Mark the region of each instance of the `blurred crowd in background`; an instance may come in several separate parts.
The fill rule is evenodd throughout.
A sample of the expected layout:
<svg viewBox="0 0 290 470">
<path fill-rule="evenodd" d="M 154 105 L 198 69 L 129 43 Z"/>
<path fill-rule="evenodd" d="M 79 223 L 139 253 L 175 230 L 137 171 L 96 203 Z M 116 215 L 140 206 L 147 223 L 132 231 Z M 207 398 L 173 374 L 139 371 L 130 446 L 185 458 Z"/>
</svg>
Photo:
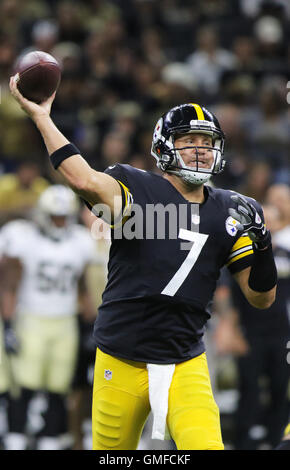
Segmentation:
<svg viewBox="0 0 290 470">
<path fill-rule="evenodd" d="M 196 102 L 209 108 L 218 118 L 226 137 L 225 155 L 227 164 L 223 173 L 212 180 L 215 185 L 240 192 L 256 199 L 263 204 L 271 204 L 279 211 L 277 230 L 286 228 L 289 236 L 290 214 L 290 6 L 289 0 L 78 0 L 1 0 L 0 5 L 0 79 L 1 93 L 0 116 L 0 225 L 14 218 L 28 216 L 42 191 L 49 185 L 60 181 L 48 162 L 46 150 L 37 129 L 11 96 L 8 87 L 9 77 L 15 72 L 14 65 L 19 56 L 33 50 L 41 50 L 52 54 L 62 65 L 62 79 L 52 108 L 52 118 L 64 135 L 76 145 L 92 167 L 100 171 L 117 162 L 127 163 L 145 170 L 158 171 L 150 154 L 153 128 L 160 115 L 175 105 L 188 102 Z M 214 363 L 218 353 L 223 357 L 215 370 L 217 388 L 232 389 L 236 387 L 236 373 L 233 367 L 231 350 L 218 340 Z M 222 415 L 236 408 L 237 399 L 232 395 L 220 401 Z M 233 429 L 224 417 L 225 428 Z M 290 272 L 288 263 L 288 282 L 290 282 Z M 227 368 L 219 367 L 225 361 Z M 230 434 L 227 438 L 230 444 L 232 439 Z"/>
<path fill-rule="evenodd" d="M 1 125 L 0 138 L 1 169 L 3 173 L 14 170 L 22 160 L 34 159 L 41 164 L 41 172 L 50 173 L 46 165 L 46 153 L 39 136 L 32 123 L 19 109 L 9 94 L 8 83 L 16 59 L 22 54 L 31 50 L 43 50 L 55 56 L 62 65 L 62 79 L 53 108 L 53 119 L 66 136 L 77 145 L 94 168 L 102 170 L 116 161 L 129 163 L 145 169 L 155 169 L 154 161 L 150 156 L 152 129 L 159 115 L 174 105 L 187 102 L 197 102 L 209 107 L 217 116 L 227 137 L 226 157 L 229 163 L 223 175 L 218 181 L 219 186 L 247 189 L 248 194 L 262 198 L 268 185 L 274 182 L 289 183 L 290 114 L 287 96 L 290 91 L 288 83 L 290 63 L 290 6 L 288 1 L 236 0 L 205 0 L 193 2 L 189 0 L 93 0 L 81 1 L 27 0 L 2 0 L 0 6 L 0 73 L 1 95 L 0 120 Z"/>
</svg>

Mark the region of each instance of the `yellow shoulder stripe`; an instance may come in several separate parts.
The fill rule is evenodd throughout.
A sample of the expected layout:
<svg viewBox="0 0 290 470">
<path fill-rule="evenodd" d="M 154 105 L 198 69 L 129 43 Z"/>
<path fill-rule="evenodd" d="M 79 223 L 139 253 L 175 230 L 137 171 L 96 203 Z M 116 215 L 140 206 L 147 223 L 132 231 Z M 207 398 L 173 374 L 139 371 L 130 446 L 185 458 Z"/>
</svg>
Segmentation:
<svg viewBox="0 0 290 470">
<path fill-rule="evenodd" d="M 125 196 L 125 208 L 127 207 L 128 203 L 128 195 L 130 192 L 128 188 L 119 180 L 117 180 L 122 187 L 123 187 Z"/>
<path fill-rule="evenodd" d="M 133 200 L 132 196 L 128 187 L 123 184 L 120 180 L 117 180 L 122 187 L 124 191 L 125 198 L 125 202 L 123 210 L 121 216 L 120 214 L 120 218 L 119 222 L 117 219 L 117 223 L 113 225 L 110 225 L 111 228 L 115 228 L 119 227 L 124 224 L 128 217 L 127 215 L 131 207 Z"/>
</svg>

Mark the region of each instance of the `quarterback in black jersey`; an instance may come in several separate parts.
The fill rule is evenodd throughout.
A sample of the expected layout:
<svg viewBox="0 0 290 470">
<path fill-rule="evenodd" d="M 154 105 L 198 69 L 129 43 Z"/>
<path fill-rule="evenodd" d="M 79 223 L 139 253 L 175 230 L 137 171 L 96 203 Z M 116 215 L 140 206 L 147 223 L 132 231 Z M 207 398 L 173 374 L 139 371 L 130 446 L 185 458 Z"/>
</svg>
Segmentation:
<svg viewBox="0 0 290 470">
<path fill-rule="evenodd" d="M 145 422 L 151 409 L 153 416 L 153 438 L 172 438 L 178 449 L 223 449 L 218 408 L 213 397 L 202 336 L 204 327 L 209 316 L 209 308 L 221 267 L 226 265 L 238 283 L 247 300 L 257 308 L 268 308 L 275 300 L 276 274 L 271 245 L 271 237 L 265 226 L 261 207 L 256 201 L 233 192 L 213 188 L 207 184 L 211 176 L 222 171 L 224 164 L 224 135 L 215 116 L 202 106 L 192 103 L 177 106 L 166 113 L 158 120 L 153 133 L 152 153 L 162 174 L 157 174 L 118 164 L 103 173 L 94 171 L 80 155 L 78 149 L 66 139 L 54 125 L 49 115 L 54 96 L 40 105 L 28 101 L 19 94 L 16 77 L 12 77 L 10 84 L 12 94 L 33 120 L 41 133 L 53 164 L 77 194 L 81 196 L 97 215 L 110 222 L 112 226 L 112 240 L 108 270 L 108 281 L 94 331 L 97 349 L 95 367 L 92 422 L 94 450 L 136 449 Z"/>
</svg>

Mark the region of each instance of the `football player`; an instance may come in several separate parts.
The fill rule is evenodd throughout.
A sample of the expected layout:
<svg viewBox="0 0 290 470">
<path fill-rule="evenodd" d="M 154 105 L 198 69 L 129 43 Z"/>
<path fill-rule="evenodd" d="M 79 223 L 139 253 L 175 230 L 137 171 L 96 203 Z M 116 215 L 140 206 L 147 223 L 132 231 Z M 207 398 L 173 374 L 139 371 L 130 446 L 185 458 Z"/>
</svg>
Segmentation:
<svg viewBox="0 0 290 470">
<path fill-rule="evenodd" d="M 86 266 L 94 262 L 96 255 L 95 244 L 88 229 L 76 223 L 78 208 L 77 198 L 71 189 L 62 185 L 52 185 L 41 194 L 35 212 L 34 221 L 17 219 L 2 226 L 0 237 L 3 243 L 3 286 L 1 310 L 4 320 L 4 335 L 6 355 L 12 368 L 13 377 L 19 389 L 17 396 L 12 397 L 8 409 L 9 432 L 5 439 L 6 449 L 26 449 L 28 444 L 26 432 L 28 406 L 34 393 L 40 391 L 48 392 L 48 410 L 46 414 L 46 423 L 38 443 L 38 449 L 57 449 L 59 445 L 58 436 L 66 432 L 66 411 L 64 400 L 69 391 L 75 368 L 75 362 L 78 350 L 78 335 L 77 316 L 80 297 L 86 309 L 83 313 L 91 318 L 95 317 L 95 310 L 90 302 L 85 279 Z"/>
<path fill-rule="evenodd" d="M 277 276 L 271 246 L 271 236 L 264 224 L 261 207 L 256 201 L 230 191 L 215 189 L 205 184 L 213 174 L 218 174 L 224 166 L 224 135 L 215 116 L 205 108 L 193 103 L 178 106 L 165 113 L 159 120 L 154 130 L 152 152 L 163 175 L 136 169 L 128 165 L 117 164 L 103 173 L 96 171 L 89 166 L 78 150 L 56 127 L 49 116 L 54 95 L 40 106 L 22 97 L 17 88 L 17 80 L 11 76 L 10 88 L 13 95 L 35 123 L 43 138 L 52 163 L 73 189 L 92 207 L 96 214 L 112 221 L 112 241 L 108 270 L 108 281 L 95 325 L 96 353 L 92 418 L 93 449 L 136 449 L 144 424 L 151 408 L 153 413 L 153 438 L 163 439 L 171 436 L 178 449 L 223 449 L 219 412 L 212 393 L 204 344 L 202 339 L 204 327 L 209 316 L 208 307 L 213 295 L 221 267 L 227 265 L 249 302 L 259 308 L 266 308 L 274 302 Z"/>
</svg>

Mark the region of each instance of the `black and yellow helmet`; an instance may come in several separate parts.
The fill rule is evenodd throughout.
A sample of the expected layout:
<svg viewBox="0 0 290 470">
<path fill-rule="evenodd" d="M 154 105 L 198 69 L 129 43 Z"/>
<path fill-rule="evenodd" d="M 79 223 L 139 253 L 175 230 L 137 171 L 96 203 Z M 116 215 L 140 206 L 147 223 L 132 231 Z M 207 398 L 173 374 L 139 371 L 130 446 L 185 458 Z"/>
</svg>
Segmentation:
<svg viewBox="0 0 290 470">
<path fill-rule="evenodd" d="M 225 137 L 217 119 L 213 114 L 204 107 L 194 103 L 189 103 L 176 106 L 160 117 L 156 125 L 153 134 L 151 153 L 156 159 L 158 168 L 166 172 L 175 174 L 181 177 L 185 180 L 194 184 L 201 184 L 207 181 L 211 176 L 219 173 L 224 169 L 225 161 L 223 158 Z M 198 133 L 210 135 L 213 142 L 213 147 L 209 148 L 213 151 L 213 163 L 210 169 L 198 168 L 194 168 L 186 166 L 174 143 L 176 135 L 188 133 Z M 196 147 L 196 155 L 198 155 L 198 147 Z"/>
</svg>

